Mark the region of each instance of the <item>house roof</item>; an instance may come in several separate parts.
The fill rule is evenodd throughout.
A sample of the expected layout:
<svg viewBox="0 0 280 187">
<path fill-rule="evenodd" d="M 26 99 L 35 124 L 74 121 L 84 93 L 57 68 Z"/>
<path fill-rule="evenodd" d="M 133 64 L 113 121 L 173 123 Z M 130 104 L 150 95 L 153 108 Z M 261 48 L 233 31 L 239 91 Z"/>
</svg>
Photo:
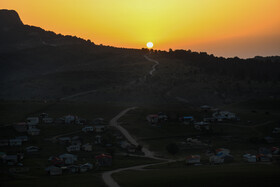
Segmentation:
<svg viewBox="0 0 280 187">
<path fill-rule="evenodd" d="M 183 119 L 193 119 L 193 117 L 191 116 L 187 116 L 183 117 Z"/>
<path fill-rule="evenodd" d="M 200 159 L 200 155 L 189 155 L 191 156 L 187 156 L 186 159 Z"/>
<path fill-rule="evenodd" d="M 26 149 L 39 149 L 39 147 L 35 146 L 28 146 L 30 147 L 26 147 Z"/>
<path fill-rule="evenodd" d="M 112 156 L 104 154 L 99 154 L 101 155 L 97 155 L 95 158 L 97 159 L 104 158 L 112 158 Z"/>
</svg>

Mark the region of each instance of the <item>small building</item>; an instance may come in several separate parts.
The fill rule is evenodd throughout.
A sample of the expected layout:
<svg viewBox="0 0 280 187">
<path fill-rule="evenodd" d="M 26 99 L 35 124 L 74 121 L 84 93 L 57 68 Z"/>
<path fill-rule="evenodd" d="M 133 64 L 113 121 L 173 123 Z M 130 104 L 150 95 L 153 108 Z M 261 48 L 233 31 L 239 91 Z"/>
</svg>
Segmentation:
<svg viewBox="0 0 280 187">
<path fill-rule="evenodd" d="M 48 167 L 45 169 L 48 173 L 49 175 L 54 176 L 58 175 L 62 175 L 62 169 L 59 167 L 53 166 L 49 166 L 51 167 Z"/>
<path fill-rule="evenodd" d="M 32 136 L 35 136 L 40 134 L 40 129 L 35 128 L 32 128 L 28 129 L 27 133 Z"/>
<path fill-rule="evenodd" d="M 209 123 L 202 121 L 200 122 L 198 122 L 194 123 L 195 130 L 196 129 L 200 131 L 204 131 L 203 130 L 209 131 L 210 129 Z"/>
<path fill-rule="evenodd" d="M 25 120 L 27 121 L 27 125 L 30 126 L 37 126 L 39 123 L 39 117 L 29 117 Z"/>
<path fill-rule="evenodd" d="M 271 153 L 274 155 L 279 155 L 280 151 L 278 147 L 272 147 L 271 149 Z"/>
<path fill-rule="evenodd" d="M 18 155 L 6 155 L 2 157 L 3 163 L 9 165 L 16 165 L 17 164 L 19 160 L 18 159 Z"/>
<path fill-rule="evenodd" d="M 40 119 L 48 118 L 49 115 L 46 113 L 41 113 L 39 116 Z"/>
<path fill-rule="evenodd" d="M 69 137 L 62 137 L 58 139 L 60 144 L 63 145 L 67 145 L 71 143 L 71 138 Z"/>
<path fill-rule="evenodd" d="M 209 159 L 210 164 L 223 164 L 224 162 L 224 158 L 221 158 L 223 157 L 213 155 L 213 157 L 212 155 Z"/>
<path fill-rule="evenodd" d="M 220 149 L 216 149 L 215 152 L 217 155 L 226 155 L 230 154 L 230 150 L 228 149 L 222 148 L 218 148 Z"/>
<path fill-rule="evenodd" d="M 161 112 L 159 112 L 158 115 L 158 120 L 159 122 L 166 121 L 168 120 L 168 116 L 165 114 Z"/>
<path fill-rule="evenodd" d="M 189 145 L 203 145 L 203 143 L 199 140 L 196 138 L 187 138 L 186 143 Z"/>
<path fill-rule="evenodd" d="M 67 151 L 70 152 L 75 152 L 80 151 L 80 145 L 71 145 L 67 147 Z"/>
<path fill-rule="evenodd" d="M 192 116 L 184 116 L 186 117 L 182 117 L 181 120 L 183 123 L 183 124 L 187 125 L 195 123 L 194 122 L 194 117 Z"/>
<path fill-rule="evenodd" d="M 104 154 L 102 154 L 95 157 L 95 158 L 97 162 L 97 166 L 111 166 L 112 164 L 112 156 Z"/>
<path fill-rule="evenodd" d="M 98 135 L 96 136 L 95 137 L 95 142 L 93 143 L 97 144 L 101 144 L 102 142 L 102 136 Z"/>
<path fill-rule="evenodd" d="M 70 173 L 78 173 L 80 170 L 80 166 L 76 165 L 71 165 L 66 168 L 68 169 Z"/>
<path fill-rule="evenodd" d="M 54 120 L 54 123 L 57 124 L 65 124 L 65 120 L 62 116 L 62 118 L 58 118 Z"/>
<path fill-rule="evenodd" d="M 138 151 L 137 146 L 133 145 L 131 145 L 126 148 L 128 153 L 134 153 Z"/>
<path fill-rule="evenodd" d="M 12 146 L 21 146 L 22 144 L 22 140 L 20 139 L 10 139 L 9 141 L 9 145 Z"/>
<path fill-rule="evenodd" d="M 42 123 L 45 124 L 52 124 L 54 121 L 54 119 L 49 117 L 46 117 L 42 119 Z"/>
<path fill-rule="evenodd" d="M 200 162 L 200 155 L 190 155 L 192 156 L 188 156 L 186 159 L 186 163 L 189 164 L 199 164 Z"/>
<path fill-rule="evenodd" d="M 267 155 L 263 154 L 258 154 L 257 156 L 256 154 L 257 161 L 264 162 L 271 162 L 272 160 L 272 155 L 268 154 Z"/>
<path fill-rule="evenodd" d="M 82 150 L 89 152 L 90 152 L 94 149 L 92 149 L 92 145 L 88 143 L 86 145 L 85 143 L 82 147 Z"/>
<path fill-rule="evenodd" d="M 119 143 L 121 148 L 126 149 L 132 145 L 127 141 L 125 139 L 124 141 L 120 141 L 120 143 Z"/>
<path fill-rule="evenodd" d="M 94 127 L 92 126 L 87 126 L 81 129 L 83 130 L 81 131 L 86 132 L 93 132 L 94 131 Z"/>
<path fill-rule="evenodd" d="M 66 124 L 71 124 L 75 122 L 76 118 L 77 117 L 70 115 L 68 115 L 64 117 L 65 123 Z"/>
<path fill-rule="evenodd" d="M 13 125 L 13 128 L 18 132 L 22 133 L 23 132 L 27 132 L 28 127 L 27 123 L 23 122 L 19 122 L 21 123 L 17 123 Z"/>
<path fill-rule="evenodd" d="M 58 157 L 54 156 L 53 156 L 48 159 L 51 163 L 52 165 L 57 166 L 63 166 L 64 164 L 64 160 Z"/>
<path fill-rule="evenodd" d="M 212 123 L 216 121 L 217 120 L 213 117 L 204 117 L 203 120 L 205 122 Z"/>
<path fill-rule="evenodd" d="M 212 116 L 218 121 L 221 122 L 225 120 L 235 120 L 237 119 L 235 114 L 227 111 L 216 111 L 218 112 L 214 112 Z"/>
<path fill-rule="evenodd" d="M 156 114 L 151 114 L 146 117 L 147 121 L 151 123 L 152 124 L 157 124 L 159 121 L 159 116 Z"/>
<path fill-rule="evenodd" d="M 4 146 L 9 146 L 9 140 L 7 139 L 1 139 L 0 141 L 0 145 L 1 147 Z"/>
<path fill-rule="evenodd" d="M 105 120 L 102 118 L 97 118 L 93 120 L 92 123 L 92 124 L 96 125 L 100 125 L 105 124 Z"/>
<path fill-rule="evenodd" d="M 257 159 L 256 155 L 246 154 L 244 156 L 243 154 L 243 159 L 248 162 L 250 163 L 254 163 L 258 160 Z"/>
<path fill-rule="evenodd" d="M 95 132 L 100 133 L 105 132 L 106 128 L 104 125 L 96 125 L 98 126 L 94 126 L 94 128 Z"/>
<path fill-rule="evenodd" d="M 63 160 L 66 165 L 68 165 L 72 164 L 77 161 L 77 156 L 72 154 L 66 154 L 68 153 L 64 154 L 63 154 L 58 157 Z"/>
<path fill-rule="evenodd" d="M 26 152 L 29 153 L 35 153 L 39 151 L 40 150 L 39 147 L 35 146 L 28 146 L 30 147 L 26 147 Z"/>
<path fill-rule="evenodd" d="M 28 140 L 28 136 L 20 136 L 16 137 L 16 139 L 20 139 L 22 142 L 27 142 Z"/>
<path fill-rule="evenodd" d="M 274 134 L 280 134 L 280 128 L 274 128 L 272 132 Z"/>
<path fill-rule="evenodd" d="M 6 153 L 4 152 L 0 152 L 0 159 L 1 159 L 6 156 Z"/>
<path fill-rule="evenodd" d="M 85 163 L 87 164 L 80 165 L 80 171 L 81 173 L 86 172 L 92 169 L 93 169 L 93 165 L 89 163 Z"/>
<path fill-rule="evenodd" d="M 201 108 L 200 109 L 206 112 L 212 109 L 212 107 L 207 105 L 203 105 L 199 107 Z"/>
</svg>

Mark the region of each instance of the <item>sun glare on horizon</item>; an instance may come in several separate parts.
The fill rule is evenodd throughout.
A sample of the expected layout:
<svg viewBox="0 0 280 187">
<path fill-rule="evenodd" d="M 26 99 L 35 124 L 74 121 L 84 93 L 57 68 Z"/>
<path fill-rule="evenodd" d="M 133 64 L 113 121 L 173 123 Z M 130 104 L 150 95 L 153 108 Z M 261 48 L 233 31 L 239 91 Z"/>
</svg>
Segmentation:
<svg viewBox="0 0 280 187">
<path fill-rule="evenodd" d="M 149 42 L 146 44 L 148 46 L 146 47 L 150 49 L 154 46 L 152 42 Z"/>
</svg>

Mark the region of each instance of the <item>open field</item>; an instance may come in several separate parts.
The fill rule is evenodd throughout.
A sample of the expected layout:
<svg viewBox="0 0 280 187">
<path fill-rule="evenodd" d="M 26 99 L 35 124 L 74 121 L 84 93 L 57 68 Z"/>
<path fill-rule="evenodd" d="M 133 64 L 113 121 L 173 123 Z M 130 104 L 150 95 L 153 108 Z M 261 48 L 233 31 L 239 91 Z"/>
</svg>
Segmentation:
<svg viewBox="0 0 280 187">
<path fill-rule="evenodd" d="M 278 166 L 258 164 L 256 165 L 251 165 L 247 164 L 241 165 L 233 165 L 211 166 L 187 166 L 182 163 L 182 167 L 176 168 L 177 166 L 172 167 L 172 163 L 168 166 L 159 166 L 154 167 L 145 171 L 126 171 L 112 175 L 120 185 L 124 187 L 132 186 L 143 187 L 147 186 L 162 187 L 167 187 L 176 186 L 180 187 L 187 186 L 193 187 L 194 186 L 227 186 L 276 186 L 279 182 L 280 167 Z M 155 169 L 157 167 L 160 169 Z"/>
</svg>

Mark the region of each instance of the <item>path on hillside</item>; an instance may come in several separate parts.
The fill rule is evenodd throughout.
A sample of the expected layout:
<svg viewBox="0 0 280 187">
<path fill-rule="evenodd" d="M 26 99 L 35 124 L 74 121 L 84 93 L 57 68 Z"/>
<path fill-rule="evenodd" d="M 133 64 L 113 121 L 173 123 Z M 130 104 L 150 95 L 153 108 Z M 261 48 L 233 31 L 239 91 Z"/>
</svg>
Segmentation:
<svg viewBox="0 0 280 187">
<path fill-rule="evenodd" d="M 147 60 L 156 63 L 152 66 L 152 70 L 148 73 L 152 76 L 153 74 L 156 70 L 156 68 L 159 64 L 159 62 L 155 60 L 148 57 L 149 56 L 144 55 L 144 56 Z"/>
<path fill-rule="evenodd" d="M 83 131 L 79 130 L 77 131 L 75 131 L 67 133 L 57 135 L 47 139 L 47 140 L 56 141 L 57 138 L 64 136 L 66 136 L 79 133 Z"/>
<path fill-rule="evenodd" d="M 110 171 L 105 172 L 102 174 L 102 178 L 105 183 L 108 187 L 119 187 L 118 183 L 112 178 L 112 174 L 127 170 L 141 170 L 145 168 L 146 167 L 151 166 L 158 165 L 170 162 L 174 162 L 176 160 L 172 160 L 155 157 L 153 152 L 148 149 L 145 147 L 143 147 L 142 150 L 143 151 L 145 155 L 143 156 L 138 156 L 141 157 L 150 158 L 162 161 L 163 162 L 158 163 L 148 164 L 123 168 L 118 169 Z M 137 146 L 138 145 L 139 145 L 137 141 L 133 138 L 127 130 L 118 124 L 118 120 L 128 112 L 137 108 L 138 107 L 132 107 L 127 109 L 126 109 L 121 112 L 110 121 L 110 126 L 116 127 L 126 138 L 130 143 Z"/>
<path fill-rule="evenodd" d="M 98 90 L 92 90 L 88 91 L 82 92 L 79 93 L 64 97 L 59 99 L 60 100 L 62 101 L 65 100 L 72 98 L 86 95 L 96 92 Z"/>
</svg>

